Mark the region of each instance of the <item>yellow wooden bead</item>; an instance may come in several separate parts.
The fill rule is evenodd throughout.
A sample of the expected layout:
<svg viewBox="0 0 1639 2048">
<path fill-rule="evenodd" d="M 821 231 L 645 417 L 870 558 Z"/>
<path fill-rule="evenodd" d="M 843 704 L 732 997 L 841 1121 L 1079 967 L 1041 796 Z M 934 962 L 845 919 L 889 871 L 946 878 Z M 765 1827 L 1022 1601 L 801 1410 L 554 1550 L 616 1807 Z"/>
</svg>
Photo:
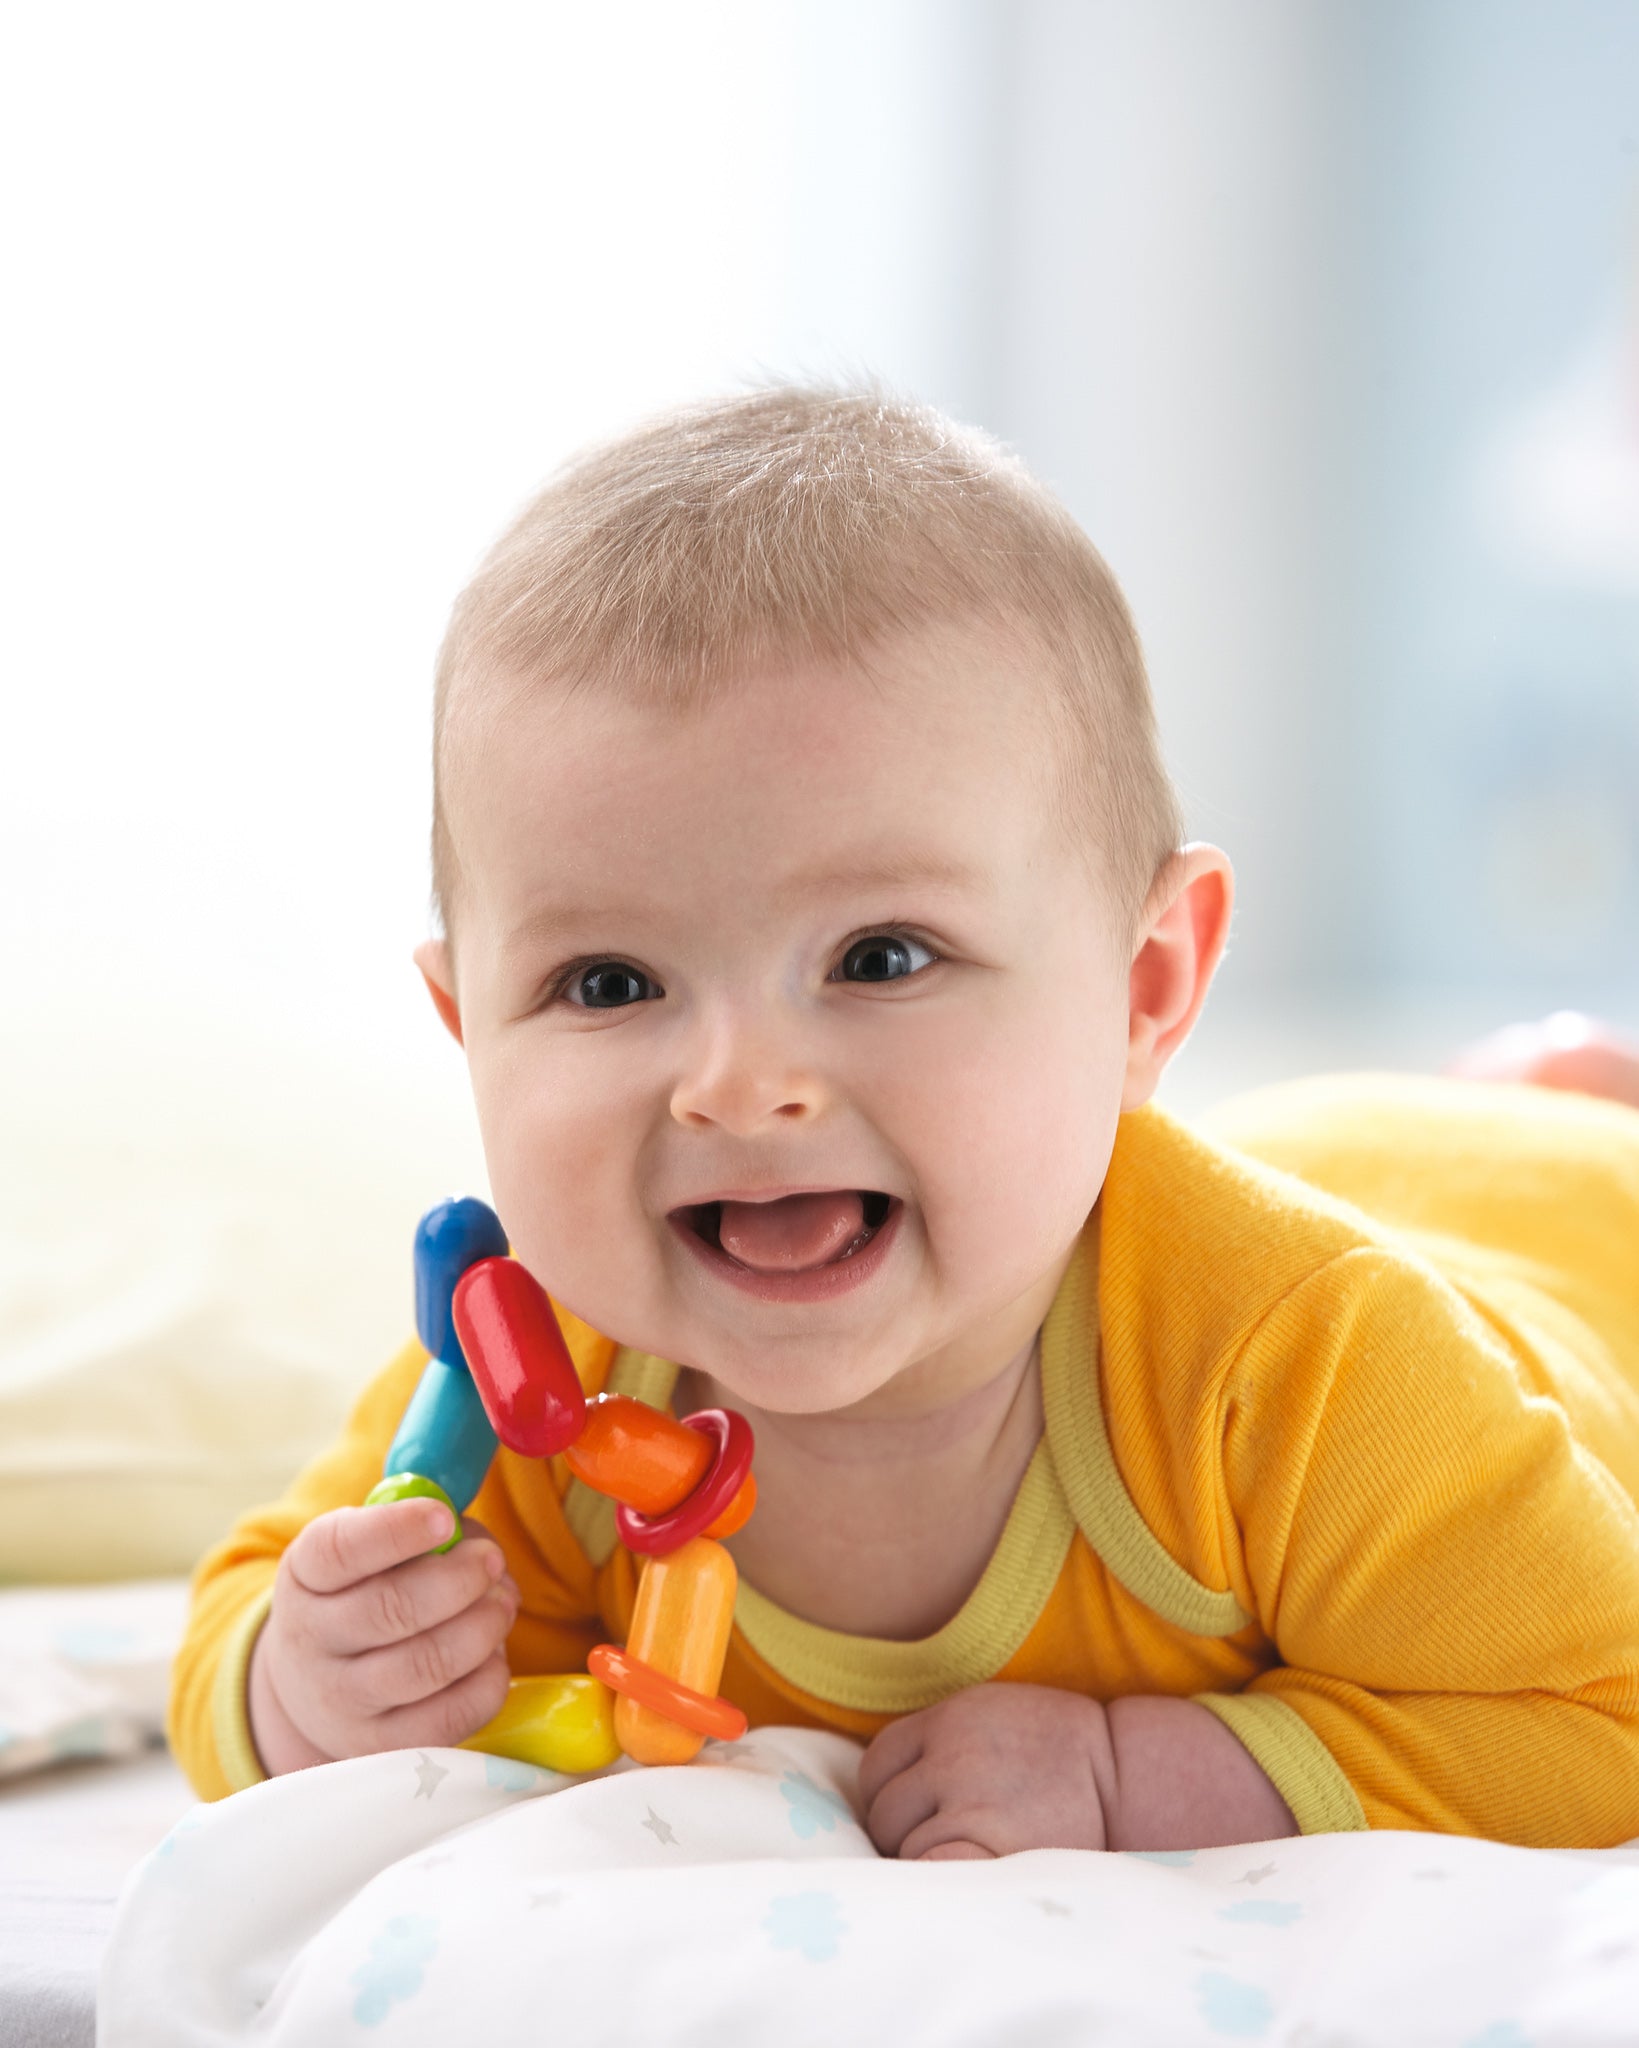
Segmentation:
<svg viewBox="0 0 1639 2048">
<path fill-rule="evenodd" d="M 505 1702 L 496 1717 L 459 1746 L 532 1764 L 561 1774 L 578 1774 L 604 1768 L 622 1753 L 614 1732 L 613 1693 L 600 1681 L 584 1673 L 513 1678 Z"/>
</svg>

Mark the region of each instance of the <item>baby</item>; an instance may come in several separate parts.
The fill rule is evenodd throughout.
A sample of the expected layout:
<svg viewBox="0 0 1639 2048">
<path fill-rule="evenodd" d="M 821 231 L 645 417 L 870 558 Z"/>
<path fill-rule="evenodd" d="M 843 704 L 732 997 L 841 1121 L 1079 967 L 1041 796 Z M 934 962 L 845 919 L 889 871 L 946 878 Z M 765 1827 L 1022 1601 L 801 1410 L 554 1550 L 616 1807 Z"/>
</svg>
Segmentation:
<svg viewBox="0 0 1639 2048">
<path fill-rule="evenodd" d="M 554 1296 L 584 1383 L 674 1407 L 736 1406 L 755 1427 L 760 1511 L 729 1543 L 743 1579 L 722 1691 L 758 1722 L 832 1727 L 865 1739 L 861 1794 L 878 1848 L 906 1858 L 986 1857 L 1037 1846 L 1178 1849 L 1369 1826 L 1445 1830 L 1532 1844 L 1608 1845 L 1639 1834 L 1639 1113 L 1589 1095 L 1468 1081 L 1357 1079 L 1270 1091 L 1195 1131 L 1150 1102 L 1200 1009 L 1228 932 L 1233 878 L 1223 852 L 1183 841 L 1132 623 L 1106 567 L 1062 508 L 994 443 L 926 411 L 860 395 L 782 389 L 675 415 L 573 464 L 526 509 L 460 598 L 438 668 L 434 861 L 443 932 L 417 955 L 435 1005 L 467 1055 L 495 1201 L 516 1254 Z M 425 1359 L 414 1344 L 366 1390 L 341 1441 L 202 1562 L 172 1703 L 172 1741 L 204 1797 L 330 1758 L 464 1739 L 497 1712 L 511 1672 L 571 1670 L 630 1622 L 635 1576 L 606 1501 L 550 1463 L 500 1452 L 455 1548 L 446 1509 L 424 1500 L 361 1510 Z M 1608 1093 L 1639 1072 L 1612 1053 Z"/>
</svg>

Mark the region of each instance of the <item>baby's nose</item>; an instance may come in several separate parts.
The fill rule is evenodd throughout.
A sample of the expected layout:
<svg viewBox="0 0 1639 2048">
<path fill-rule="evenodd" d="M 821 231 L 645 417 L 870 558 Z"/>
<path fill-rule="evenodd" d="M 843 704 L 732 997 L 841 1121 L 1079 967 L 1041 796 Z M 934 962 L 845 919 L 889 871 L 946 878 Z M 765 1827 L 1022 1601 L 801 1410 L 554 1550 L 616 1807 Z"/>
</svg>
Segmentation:
<svg viewBox="0 0 1639 2048">
<path fill-rule="evenodd" d="M 815 1116 L 825 1103 L 826 1089 L 819 1075 L 792 1058 L 790 1049 L 769 1038 L 754 1040 L 747 1034 L 724 1032 L 698 1047 L 697 1056 L 678 1077 L 671 1097 L 671 1114 L 680 1124 L 693 1127 L 715 1126 L 738 1135 L 747 1135 L 771 1122 L 792 1123 Z"/>
</svg>

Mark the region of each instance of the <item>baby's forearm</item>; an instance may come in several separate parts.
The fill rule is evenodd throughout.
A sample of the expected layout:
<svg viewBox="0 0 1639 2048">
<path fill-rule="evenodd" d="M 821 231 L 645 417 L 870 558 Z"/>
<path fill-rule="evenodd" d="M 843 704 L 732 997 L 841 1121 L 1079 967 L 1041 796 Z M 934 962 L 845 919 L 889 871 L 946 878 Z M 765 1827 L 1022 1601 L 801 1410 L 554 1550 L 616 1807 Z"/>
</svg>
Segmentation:
<svg viewBox="0 0 1639 2048">
<path fill-rule="evenodd" d="M 1266 1774 L 1220 1719 L 1194 1701 L 1179 1698 L 1136 1695 L 1115 1699 L 1104 1709 L 1092 1765 L 1104 1808 L 1107 1849 L 1190 1849 L 1282 1838 L 1300 1832 L 1290 1810 Z"/>
<path fill-rule="evenodd" d="M 1284 1838 L 1300 1831 L 1282 1797 L 1246 1749 L 1214 1714 L 1191 1700 L 1156 1696 L 1124 1696 L 1106 1704 L 1068 1688 L 996 1681 L 964 1689 L 933 1706 L 891 1722 L 872 1740 L 860 1767 L 860 1792 L 870 1836 L 881 1854 L 914 1859 L 997 1856 L 1043 1847 L 1107 1850 L 1191 1849 Z"/>
</svg>

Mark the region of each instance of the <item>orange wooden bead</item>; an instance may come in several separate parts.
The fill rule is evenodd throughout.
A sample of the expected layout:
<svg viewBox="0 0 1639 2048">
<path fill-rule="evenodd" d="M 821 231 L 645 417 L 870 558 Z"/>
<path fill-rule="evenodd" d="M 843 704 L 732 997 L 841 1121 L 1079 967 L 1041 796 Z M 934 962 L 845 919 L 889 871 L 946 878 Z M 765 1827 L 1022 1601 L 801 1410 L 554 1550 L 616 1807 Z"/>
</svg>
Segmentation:
<svg viewBox="0 0 1639 2048">
<path fill-rule="evenodd" d="M 737 1532 L 749 1519 L 755 1508 L 757 1497 L 757 1488 L 754 1476 L 748 1473 L 741 1486 L 723 1512 L 700 1533 L 709 1538 L 721 1539 Z"/>
<path fill-rule="evenodd" d="M 661 1515 L 680 1504 L 697 1486 L 713 1460 L 710 1440 L 663 1412 L 629 1396 L 605 1394 L 588 1403 L 582 1434 L 563 1453 L 570 1470 L 589 1487 L 622 1501 L 644 1515 Z"/>
<path fill-rule="evenodd" d="M 732 1559 L 719 1543 L 698 1536 L 667 1556 L 650 1558 L 641 1577 L 627 1649 L 632 1657 L 699 1694 L 716 1695 L 733 1623 L 738 1574 Z M 706 1738 L 623 1694 L 615 1706 L 615 1733 L 625 1753 L 644 1764 L 680 1764 L 692 1761 Z"/>
</svg>

